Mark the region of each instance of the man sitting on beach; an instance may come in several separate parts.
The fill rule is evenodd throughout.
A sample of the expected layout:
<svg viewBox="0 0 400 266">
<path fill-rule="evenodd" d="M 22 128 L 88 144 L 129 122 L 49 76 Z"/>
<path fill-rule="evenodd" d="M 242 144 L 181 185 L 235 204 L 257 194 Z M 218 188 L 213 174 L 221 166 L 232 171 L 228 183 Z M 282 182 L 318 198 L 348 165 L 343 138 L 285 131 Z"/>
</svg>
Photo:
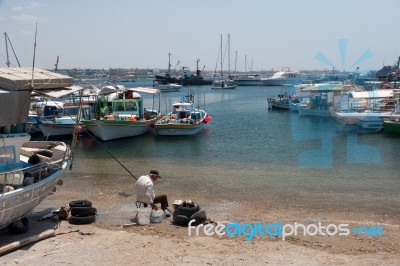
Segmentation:
<svg viewBox="0 0 400 266">
<path fill-rule="evenodd" d="M 157 170 L 151 170 L 149 175 L 144 175 L 139 178 L 136 183 L 137 197 L 137 201 L 143 203 L 146 208 L 149 203 L 153 210 L 158 210 L 158 206 L 155 204 L 160 203 L 161 205 L 161 209 L 165 212 L 168 208 L 168 203 L 167 196 L 164 194 L 156 196 L 154 190 L 154 183 L 158 178 L 162 178 Z M 166 217 L 172 216 L 168 213 L 166 213 Z"/>
</svg>

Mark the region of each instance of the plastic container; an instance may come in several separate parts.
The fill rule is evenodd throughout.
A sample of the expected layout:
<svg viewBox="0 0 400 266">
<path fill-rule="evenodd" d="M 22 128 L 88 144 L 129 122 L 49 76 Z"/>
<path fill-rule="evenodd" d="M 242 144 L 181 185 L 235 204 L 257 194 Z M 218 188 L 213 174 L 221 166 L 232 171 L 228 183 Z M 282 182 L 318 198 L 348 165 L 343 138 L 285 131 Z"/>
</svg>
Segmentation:
<svg viewBox="0 0 400 266">
<path fill-rule="evenodd" d="M 137 224 L 142 225 L 146 225 L 150 224 L 151 212 L 151 208 L 138 208 L 137 211 Z"/>
<path fill-rule="evenodd" d="M 154 211 L 156 210 L 152 210 L 151 213 L 151 223 L 160 223 L 165 219 L 166 215 L 164 211 L 160 210 Z"/>
</svg>

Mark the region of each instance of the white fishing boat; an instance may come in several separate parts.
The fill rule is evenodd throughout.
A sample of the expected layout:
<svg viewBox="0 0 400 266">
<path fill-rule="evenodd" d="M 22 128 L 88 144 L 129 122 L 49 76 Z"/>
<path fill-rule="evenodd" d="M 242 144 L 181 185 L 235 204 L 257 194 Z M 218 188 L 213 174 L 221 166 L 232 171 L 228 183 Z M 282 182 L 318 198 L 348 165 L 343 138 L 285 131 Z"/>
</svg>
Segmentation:
<svg viewBox="0 0 400 266">
<path fill-rule="evenodd" d="M 208 116 L 204 110 L 199 108 L 195 108 L 194 103 L 194 96 L 192 91 L 189 91 L 189 94 L 182 101 L 172 104 L 172 111 L 166 115 L 160 117 L 155 123 L 152 127 L 153 127 L 157 135 L 171 135 L 175 136 L 182 135 L 192 135 L 196 134 L 202 130 L 205 124 L 211 121 L 211 116 Z"/>
<path fill-rule="evenodd" d="M 154 105 L 154 95 L 159 94 L 159 90 L 154 88 L 143 88 L 143 87 L 127 89 L 119 87 L 119 88 L 113 90 L 113 86 L 107 86 L 99 92 L 98 105 L 102 116 L 97 119 L 92 119 L 88 120 L 82 119 L 82 122 L 93 135 L 104 141 L 115 139 L 138 136 L 146 133 L 150 130 L 150 126 L 154 124 L 161 114 L 154 107 L 145 109 L 143 99 L 138 92 L 148 93 L 153 94 L 153 107 Z M 119 95 L 108 101 L 107 97 L 114 93 Z M 110 107 L 108 104 L 110 101 Z"/>
<path fill-rule="evenodd" d="M 396 101 L 393 89 L 382 89 L 384 90 L 360 91 L 351 91 L 341 95 L 339 101 L 338 110 L 334 113 L 334 117 L 340 122 L 347 125 L 352 124 L 358 125 L 362 128 L 371 130 L 378 131 L 383 129 L 383 120 L 390 117 L 395 118 L 399 116 L 399 115 L 395 113 L 395 107 Z"/>
<path fill-rule="evenodd" d="M 58 116 L 51 119 L 43 119 L 39 125 L 40 129 L 44 137 L 51 137 L 64 136 L 68 135 L 72 136 L 74 130 L 78 130 L 80 132 L 85 132 L 86 129 L 80 121 L 77 126 L 78 115 L 80 119 L 88 119 L 88 120 L 92 118 L 92 113 L 93 105 L 86 102 L 81 103 L 64 103 L 61 113 L 60 112 Z"/>
<path fill-rule="evenodd" d="M 338 102 L 337 98 L 344 89 L 343 84 L 333 83 L 327 83 L 323 84 L 314 84 L 306 86 L 301 89 L 302 92 L 306 92 L 310 94 L 305 103 L 297 105 L 299 114 L 302 116 L 309 116 L 328 117 L 332 116 L 330 107 L 333 107 L 336 102 Z"/>
<path fill-rule="evenodd" d="M 25 217 L 49 195 L 55 191 L 55 186 L 59 184 L 61 175 L 67 166 L 69 158 L 69 148 L 64 142 L 50 141 L 29 141 L 31 136 L 25 132 L 28 119 L 29 105 L 32 93 L 38 93 L 50 95 L 54 92 L 60 93 L 73 90 L 71 77 L 66 76 L 40 69 L 22 68 L 0 68 L 0 112 L 7 115 L 0 116 L 0 137 L 2 145 L 0 147 L 0 228 L 6 227 L 11 231 L 17 233 L 25 233 L 29 227 L 29 220 Z"/>
</svg>

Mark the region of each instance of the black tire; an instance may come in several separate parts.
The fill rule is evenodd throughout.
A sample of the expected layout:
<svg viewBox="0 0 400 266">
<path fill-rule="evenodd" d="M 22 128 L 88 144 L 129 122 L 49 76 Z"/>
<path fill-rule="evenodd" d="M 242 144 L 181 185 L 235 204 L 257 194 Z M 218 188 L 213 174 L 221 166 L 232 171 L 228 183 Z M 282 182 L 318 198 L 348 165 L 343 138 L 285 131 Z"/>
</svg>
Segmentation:
<svg viewBox="0 0 400 266">
<path fill-rule="evenodd" d="M 71 208 L 78 207 L 92 207 L 92 202 L 87 200 L 75 200 L 77 201 L 72 201 L 69 203 L 69 207 Z"/>
<path fill-rule="evenodd" d="M 91 215 L 89 216 L 72 216 L 69 218 L 69 222 L 70 224 L 81 225 L 86 224 L 90 224 L 96 221 L 96 217 L 95 215 Z"/>
<path fill-rule="evenodd" d="M 194 202 L 184 202 L 182 205 L 178 206 L 175 208 L 175 212 L 180 215 L 184 215 L 188 217 L 192 216 L 192 215 L 200 210 L 200 208 L 198 204 Z"/>
<path fill-rule="evenodd" d="M 29 219 L 26 217 L 24 217 L 12 223 L 7 226 L 7 229 L 11 232 L 17 234 L 22 234 L 27 232 L 29 228 Z"/>
<path fill-rule="evenodd" d="M 73 207 L 70 209 L 72 217 L 73 216 L 89 216 L 97 214 L 97 209 L 93 207 Z"/>
<path fill-rule="evenodd" d="M 190 221 L 188 217 L 184 215 L 176 214 L 174 211 L 173 218 L 173 224 L 178 225 L 180 225 L 187 226 L 189 222 Z"/>
<path fill-rule="evenodd" d="M 197 220 L 193 223 L 193 225 L 196 225 L 204 223 L 206 220 L 206 214 L 205 210 L 202 209 L 200 210 L 194 214 L 189 218 L 189 221 L 193 219 Z"/>
</svg>

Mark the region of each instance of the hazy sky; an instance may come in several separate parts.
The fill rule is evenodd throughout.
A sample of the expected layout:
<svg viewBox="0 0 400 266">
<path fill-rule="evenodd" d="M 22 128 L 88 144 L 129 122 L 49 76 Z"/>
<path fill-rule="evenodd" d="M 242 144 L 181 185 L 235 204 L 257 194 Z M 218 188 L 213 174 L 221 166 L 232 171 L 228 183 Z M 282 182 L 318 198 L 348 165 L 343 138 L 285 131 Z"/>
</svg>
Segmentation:
<svg viewBox="0 0 400 266">
<path fill-rule="evenodd" d="M 0 27 L 3 39 L 0 43 L 0 67 L 6 67 L 6 55 L 4 32 L 8 34 L 20 62 L 22 66 L 32 66 L 36 23 L 38 28 L 35 66 L 52 69 L 59 55 L 59 68 L 167 68 L 170 51 L 172 69 L 180 62 L 177 68 L 186 66 L 195 71 L 196 60 L 200 59 L 200 67 L 211 71 L 216 68 L 220 44 L 220 35 L 223 35 L 224 51 L 226 46 L 227 35 L 230 34 L 231 70 L 235 69 L 235 57 L 237 70 L 245 71 L 245 55 L 248 67 L 254 70 L 279 70 L 283 67 L 294 69 L 340 69 L 353 70 L 358 66 L 360 70 L 377 69 L 395 62 L 400 54 L 399 14 L 400 8 L 400 1 L 396 0 L 329 0 L 274 0 L 204 0 L 200 1 L 184 0 L 70 0 L 66 1 L 46 0 L 27 1 L 11 0 L 0 0 Z M 9 53 L 12 64 L 18 65 L 9 45 Z M 228 69 L 227 53 L 224 62 L 224 69 Z"/>
</svg>

